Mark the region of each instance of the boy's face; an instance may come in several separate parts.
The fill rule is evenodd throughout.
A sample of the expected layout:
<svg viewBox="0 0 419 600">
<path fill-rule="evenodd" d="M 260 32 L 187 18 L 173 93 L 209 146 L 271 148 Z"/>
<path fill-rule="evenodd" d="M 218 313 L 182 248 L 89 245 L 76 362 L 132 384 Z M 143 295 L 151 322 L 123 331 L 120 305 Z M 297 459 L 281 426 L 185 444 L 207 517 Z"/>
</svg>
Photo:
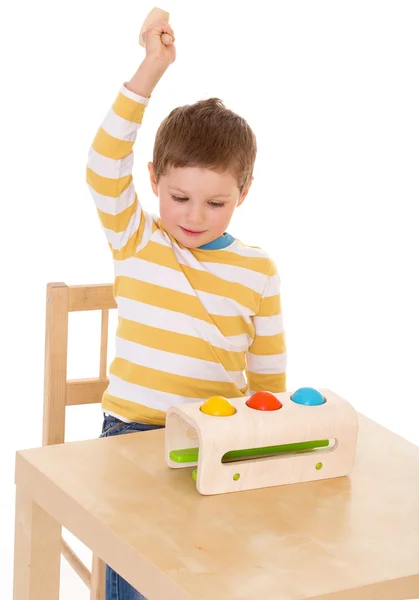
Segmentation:
<svg viewBox="0 0 419 600">
<path fill-rule="evenodd" d="M 157 184 L 152 163 L 148 164 L 153 192 L 160 198 L 160 215 L 163 227 L 179 242 L 184 246 L 190 248 L 195 248 L 208 243 L 222 235 L 226 231 L 234 211 L 243 201 L 247 194 L 250 186 L 240 194 L 235 177 L 229 173 L 219 173 L 207 168 L 193 167 L 176 168 L 170 166 Z"/>
</svg>

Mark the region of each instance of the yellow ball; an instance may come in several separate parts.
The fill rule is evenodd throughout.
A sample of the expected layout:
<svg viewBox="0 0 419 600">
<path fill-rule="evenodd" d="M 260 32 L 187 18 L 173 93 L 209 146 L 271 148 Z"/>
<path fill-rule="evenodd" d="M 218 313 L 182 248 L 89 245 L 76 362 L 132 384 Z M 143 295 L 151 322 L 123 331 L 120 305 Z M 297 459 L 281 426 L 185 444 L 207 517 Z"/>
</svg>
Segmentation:
<svg viewBox="0 0 419 600">
<path fill-rule="evenodd" d="M 231 416 L 235 414 L 236 410 L 234 406 L 225 398 L 221 396 L 213 396 L 204 402 L 200 409 L 203 413 L 213 416 Z"/>
</svg>

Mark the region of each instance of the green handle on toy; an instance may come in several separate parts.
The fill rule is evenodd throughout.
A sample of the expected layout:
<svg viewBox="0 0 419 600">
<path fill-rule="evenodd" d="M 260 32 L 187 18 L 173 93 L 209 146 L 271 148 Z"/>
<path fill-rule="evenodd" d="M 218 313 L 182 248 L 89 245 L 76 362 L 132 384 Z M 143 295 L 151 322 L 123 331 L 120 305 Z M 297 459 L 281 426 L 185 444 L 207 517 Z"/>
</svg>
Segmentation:
<svg viewBox="0 0 419 600">
<path fill-rule="evenodd" d="M 236 459 L 249 459 L 263 455 L 273 455 L 305 451 L 311 451 L 318 448 L 329 446 L 329 440 L 315 440 L 313 441 L 299 442 L 295 443 L 272 446 L 249 449 L 238 450 L 227 452 L 222 458 L 222 462 L 234 461 Z M 169 453 L 170 460 L 179 463 L 198 462 L 199 448 L 184 449 L 174 450 Z"/>
</svg>

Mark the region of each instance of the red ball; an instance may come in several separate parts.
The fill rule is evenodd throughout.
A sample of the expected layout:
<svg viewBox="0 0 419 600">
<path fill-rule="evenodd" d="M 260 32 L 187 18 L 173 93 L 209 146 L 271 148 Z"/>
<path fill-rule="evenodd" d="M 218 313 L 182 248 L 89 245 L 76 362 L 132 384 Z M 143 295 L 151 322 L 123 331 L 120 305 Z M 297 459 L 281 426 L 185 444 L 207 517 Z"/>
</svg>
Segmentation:
<svg viewBox="0 0 419 600">
<path fill-rule="evenodd" d="M 253 409 L 257 410 L 268 411 L 277 410 L 281 408 L 282 404 L 273 393 L 266 391 L 260 391 L 255 393 L 246 401 L 246 405 Z"/>
</svg>

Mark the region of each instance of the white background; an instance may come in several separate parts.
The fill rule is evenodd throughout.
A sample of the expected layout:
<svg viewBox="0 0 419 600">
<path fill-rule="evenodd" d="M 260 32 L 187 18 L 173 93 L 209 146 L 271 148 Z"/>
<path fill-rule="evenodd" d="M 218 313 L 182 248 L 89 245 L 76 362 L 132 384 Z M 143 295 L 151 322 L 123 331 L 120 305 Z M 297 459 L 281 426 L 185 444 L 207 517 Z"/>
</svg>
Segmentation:
<svg viewBox="0 0 419 600">
<path fill-rule="evenodd" d="M 265 247 L 277 262 L 282 282 L 282 299 L 288 349 L 288 389 L 304 386 L 329 387 L 350 401 L 356 409 L 418 445 L 417 419 L 419 356 L 418 224 L 419 98 L 418 71 L 419 43 L 419 4 L 414 1 L 321 1 L 263 2 L 181 0 L 160 6 L 170 11 L 177 42 L 178 57 L 153 94 L 136 148 L 135 172 L 137 188 L 147 209 L 157 213 L 157 202 L 148 184 L 146 164 L 152 157 L 153 138 L 160 122 L 174 106 L 213 96 L 222 98 L 228 107 L 245 117 L 256 133 L 259 150 L 252 190 L 230 225 L 230 233 L 250 244 Z M 9 3 L 0 16 L 2 66 L 1 125 L 1 307 L 0 311 L 2 431 L 1 439 L 2 477 L 1 545 L 2 597 L 11 597 L 14 495 L 13 475 L 15 450 L 41 445 L 45 290 L 47 281 L 63 281 L 69 284 L 112 282 L 112 261 L 85 180 L 87 151 L 100 124 L 124 81 L 129 79 L 145 54 L 137 42 L 142 21 L 154 4 L 131 0 L 88 0 L 72 3 L 42 1 Z M 86 377 L 98 375 L 99 315 L 70 315 L 69 377 Z M 70 409 L 67 426 L 68 440 L 98 436 L 101 428 L 100 407 Z M 87 591 L 65 567 L 63 598 L 87 598 Z"/>
</svg>

